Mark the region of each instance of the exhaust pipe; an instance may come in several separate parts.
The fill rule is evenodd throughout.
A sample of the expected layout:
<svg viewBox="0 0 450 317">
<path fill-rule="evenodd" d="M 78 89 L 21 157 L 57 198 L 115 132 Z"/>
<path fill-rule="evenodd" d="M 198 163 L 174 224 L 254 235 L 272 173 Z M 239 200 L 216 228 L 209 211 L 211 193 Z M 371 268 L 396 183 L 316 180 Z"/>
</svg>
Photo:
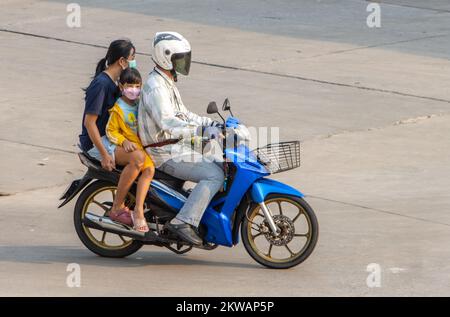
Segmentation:
<svg viewBox="0 0 450 317">
<path fill-rule="evenodd" d="M 123 224 L 118 223 L 113 221 L 108 217 L 100 216 L 87 212 L 83 220 L 83 224 L 87 227 L 100 230 L 107 232 L 121 235 L 140 240 L 145 240 L 146 236 L 145 233 L 137 231 Z"/>
<path fill-rule="evenodd" d="M 140 232 L 133 229 L 127 225 L 112 221 L 109 217 L 100 216 L 87 212 L 84 217 L 82 221 L 85 226 L 91 228 L 107 232 L 124 236 L 137 240 L 143 241 L 149 243 L 157 244 L 161 244 L 180 243 L 178 240 L 172 241 L 159 236 L 155 231 L 157 231 L 156 223 L 147 223 L 150 230 L 146 233 Z M 162 231 L 162 225 L 158 225 L 158 229 Z"/>
</svg>

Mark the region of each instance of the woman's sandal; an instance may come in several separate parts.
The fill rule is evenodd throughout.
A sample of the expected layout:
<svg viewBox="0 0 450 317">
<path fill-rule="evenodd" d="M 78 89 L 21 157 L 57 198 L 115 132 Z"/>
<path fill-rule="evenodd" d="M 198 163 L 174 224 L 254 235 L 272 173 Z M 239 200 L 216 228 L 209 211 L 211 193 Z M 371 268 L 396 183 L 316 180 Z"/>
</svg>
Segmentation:
<svg viewBox="0 0 450 317">
<path fill-rule="evenodd" d="M 136 219 L 134 216 L 134 211 L 130 211 L 132 212 L 130 213 L 133 224 L 133 229 L 139 232 L 141 232 L 145 233 L 149 231 L 149 229 L 146 221 L 144 217 L 144 219 Z"/>
<path fill-rule="evenodd" d="M 114 221 L 122 223 L 126 225 L 131 226 L 133 225 L 133 222 L 131 216 L 132 211 L 129 210 L 128 207 L 124 207 L 114 212 L 110 212 L 109 214 L 109 218 Z"/>
</svg>

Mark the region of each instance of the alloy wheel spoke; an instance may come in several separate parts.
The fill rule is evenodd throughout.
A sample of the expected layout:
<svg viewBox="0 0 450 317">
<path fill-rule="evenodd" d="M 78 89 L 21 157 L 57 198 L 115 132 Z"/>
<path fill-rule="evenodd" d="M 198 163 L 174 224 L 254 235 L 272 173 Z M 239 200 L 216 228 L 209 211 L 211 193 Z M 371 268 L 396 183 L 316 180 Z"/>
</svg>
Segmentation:
<svg viewBox="0 0 450 317">
<path fill-rule="evenodd" d="M 278 200 L 277 202 L 279 209 L 280 216 L 281 215 L 283 215 L 281 204 L 280 200 L 279 202 Z"/>
<path fill-rule="evenodd" d="M 109 210 L 109 208 L 101 203 L 93 199 L 91 202 L 94 203 L 100 207 L 106 212 L 110 211 Z"/>
<path fill-rule="evenodd" d="M 255 240 L 255 238 L 262 235 L 264 233 L 260 232 L 255 235 L 252 235 L 252 239 Z"/>
<path fill-rule="evenodd" d="M 302 210 L 299 209 L 299 211 L 295 218 L 291 220 L 293 221 L 291 222 L 295 222 L 302 214 Z"/>
<path fill-rule="evenodd" d="M 266 255 L 266 256 L 271 257 L 271 253 L 273 245 L 271 244 L 270 244 L 268 252 Z"/>
<path fill-rule="evenodd" d="M 287 246 L 289 245 L 285 245 L 285 247 L 289 252 L 291 255 L 291 257 L 295 256 L 295 252 L 294 254 L 289 247 Z"/>
<path fill-rule="evenodd" d="M 105 244 L 105 241 L 106 233 L 107 232 L 103 231 L 101 242 L 103 244 Z"/>
<path fill-rule="evenodd" d="M 256 228 L 252 226 L 251 229 L 255 230 L 256 231 L 260 232 L 262 231 L 258 228 Z"/>
</svg>

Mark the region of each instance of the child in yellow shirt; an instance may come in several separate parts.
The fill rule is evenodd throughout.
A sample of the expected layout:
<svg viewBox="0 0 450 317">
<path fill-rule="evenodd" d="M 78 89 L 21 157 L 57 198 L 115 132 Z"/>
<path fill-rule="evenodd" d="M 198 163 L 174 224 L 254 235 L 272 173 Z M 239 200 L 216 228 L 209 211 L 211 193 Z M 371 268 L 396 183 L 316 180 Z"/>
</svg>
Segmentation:
<svg viewBox="0 0 450 317">
<path fill-rule="evenodd" d="M 122 93 L 122 97 L 120 97 L 109 111 L 110 115 L 106 128 L 106 135 L 110 142 L 123 148 L 126 152 L 140 151 L 145 156 L 145 160 L 141 168 L 141 175 L 138 181 L 136 193 L 136 202 L 134 211 L 131 211 L 131 217 L 133 221 L 133 228 L 138 231 L 143 232 L 148 232 L 149 230 L 144 214 L 144 202 L 152 179 L 154 174 L 154 165 L 152 160 L 143 147 L 137 133 L 138 101 L 142 84 L 142 80 L 138 71 L 134 68 L 128 68 L 122 72 L 119 81 L 119 87 Z M 124 180 L 131 185 L 138 175 L 130 175 L 130 179 Z"/>
</svg>

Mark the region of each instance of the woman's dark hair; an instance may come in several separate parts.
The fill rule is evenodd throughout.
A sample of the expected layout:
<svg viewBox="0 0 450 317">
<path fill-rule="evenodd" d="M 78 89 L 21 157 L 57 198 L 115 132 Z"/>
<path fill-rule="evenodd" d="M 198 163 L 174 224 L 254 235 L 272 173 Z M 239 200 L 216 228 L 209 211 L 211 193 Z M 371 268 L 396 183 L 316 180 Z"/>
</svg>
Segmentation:
<svg viewBox="0 0 450 317">
<path fill-rule="evenodd" d="M 122 85 L 127 84 L 140 84 L 142 83 L 142 79 L 140 74 L 138 70 L 134 68 L 128 68 L 123 71 L 122 72 L 120 76 L 119 81 Z"/>
<path fill-rule="evenodd" d="M 127 39 L 120 39 L 112 42 L 109 46 L 106 56 L 99 61 L 97 65 L 94 77 L 95 77 L 99 74 L 105 70 L 107 65 L 111 65 L 113 64 L 122 57 L 126 59 L 130 56 L 132 50 L 135 51 L 135 48 L 131 41 Z"/>
</svg>

